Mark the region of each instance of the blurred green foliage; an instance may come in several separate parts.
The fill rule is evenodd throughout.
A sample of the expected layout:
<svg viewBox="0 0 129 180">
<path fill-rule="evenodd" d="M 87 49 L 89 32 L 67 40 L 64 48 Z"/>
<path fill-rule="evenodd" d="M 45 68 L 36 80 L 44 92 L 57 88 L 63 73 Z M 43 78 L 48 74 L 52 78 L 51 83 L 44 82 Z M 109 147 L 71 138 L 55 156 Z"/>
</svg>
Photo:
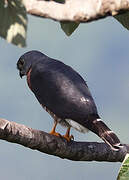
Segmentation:
<svg viewBox="0 0 129 180">
<path fill-rule="evenodd" d="M 0 36 L 4 38 L 9 42 L 14 44 L 20 47 L 22 47 L 26 46 L 26 40 L 27 22 L 27 16 L 25 8 L 21 0 L 8 0 L 10 1 L 5 0 L 1 0 L 0 3 Z M 64 31 L 67 36 L 70 36 L 75 30 L 79 25 L 79 22 L 75 22 L 63 21 L 64 22 L 60 22 L 62 30 Z M 127 12 L 122 14 L 114 16 L 114 18 L 118 20 L 125 28 L 129 29 L 129 12 Z M 65 3 L 65 0 L 53 0 L 56 1 L 58 3 Z"/>
<path fill-rule="evenodd" d="M 62 30 L 64 31 L 67 36 L 70 36 L 75 30 L 79 25 L 79 23 L 75 22 L 71 22 L 65 21 L 67 22 L 60 22 Z"/>
<path fill-rule="evenodd" d="M 120 169 L 120 170 L 117 180 L 129 180 L 129 155 L 128 153 L 125 157 L 125 158 Z"/>
<path fill-rule="evenodd" d="M 125 13 L 114 16 L 123 26 L 129 30 L 129 12 L 128 11 L 126 12 Z"/>
<path fill-rule="evenodd" d="M 0 36 L 4 38 L 9 42 L 14 44 L 20 47 L 24 47 L 26 44 L 26 39 L 27 21 L 27 17 L 25 8 L 20 0 L 8 0 L 10 1 L 1 0 L 0 3 Z"/>
</svg>

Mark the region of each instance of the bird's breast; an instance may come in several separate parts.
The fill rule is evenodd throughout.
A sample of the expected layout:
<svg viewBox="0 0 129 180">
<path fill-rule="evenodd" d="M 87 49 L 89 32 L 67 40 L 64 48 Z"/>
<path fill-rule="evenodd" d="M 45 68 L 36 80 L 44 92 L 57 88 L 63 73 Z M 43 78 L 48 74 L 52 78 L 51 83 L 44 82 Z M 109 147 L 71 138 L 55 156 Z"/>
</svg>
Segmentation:
<svg viewBox="0 0 129 180">
<path fill-rule="evenodd" d="M 30 69 L 27 74 L 27 83 L 30 89 L 32 90 L 31 86 L 30 77 L 32 69 Z"/>
</svg>

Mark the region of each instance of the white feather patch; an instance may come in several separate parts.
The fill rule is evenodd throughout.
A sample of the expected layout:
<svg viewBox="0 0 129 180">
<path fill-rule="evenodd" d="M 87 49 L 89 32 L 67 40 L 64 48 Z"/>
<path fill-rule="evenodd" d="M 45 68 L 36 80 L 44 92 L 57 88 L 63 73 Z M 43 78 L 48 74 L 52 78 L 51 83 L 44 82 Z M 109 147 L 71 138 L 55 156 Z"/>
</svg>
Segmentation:
<svg viewBox="0 0 129 180">
<path fill-rule="evenodd" d="M 100 119 L 96 119 L 96 121 L 103 121 Z"/>
<path fill-rule="evenodd" d="M 81 97 L 80 100 L 82 102 L 89 102 L 89 99 L 84 98 L 86 97 Z"/>
<path fill-rule="evenodd" d="M 87 133 L 89 130 L 83 126 L 73 120 L 69 119 L 65 119 L 71 127 L 72 127 L 80 132 L 85 133 Z"/>
</svg>

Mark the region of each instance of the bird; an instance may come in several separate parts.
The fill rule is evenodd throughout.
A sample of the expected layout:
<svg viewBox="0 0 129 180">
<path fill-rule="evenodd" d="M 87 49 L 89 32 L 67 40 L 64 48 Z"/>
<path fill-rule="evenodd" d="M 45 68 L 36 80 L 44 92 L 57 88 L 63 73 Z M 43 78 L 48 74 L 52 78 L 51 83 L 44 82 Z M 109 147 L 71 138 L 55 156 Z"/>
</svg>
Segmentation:
<svg viewBox="0 0 129 180">
<path fill-rule="evenodd" d="M 77 72 L 71 67 L 58 60 L 49 57 L 43 53 L 37 50 L 33 50 L 25 53 L 20 57 L 17 63 L 17 68 L 19 72 L 20 77 L 26 76 L 27 83 L 30 89 L 34 94 L 37 99 L 43 108 L 51 115 L 54 120 L 54 124 L 50 133 L 51 134 L 56 136 L 65 138 L 68 142 L 73 140 L 73 135 L 70 134 L 71 127 L 75 129 L 80 132 L 85 133 L 90 130 L 101 138 L 105 143 L 109 145 L 112 150 L 118 151 L 122 146 L 119 139 L 115 133 L 103 122 L 98 113 L 98 111 L 93 98 L 86 82 L 81 76 L 78 72 Z M 56 132 L 56 127 L 58 123 L 63 126 L 67 128 L 65 135 L 60 135 L 60 133 Z"/>
</svg>

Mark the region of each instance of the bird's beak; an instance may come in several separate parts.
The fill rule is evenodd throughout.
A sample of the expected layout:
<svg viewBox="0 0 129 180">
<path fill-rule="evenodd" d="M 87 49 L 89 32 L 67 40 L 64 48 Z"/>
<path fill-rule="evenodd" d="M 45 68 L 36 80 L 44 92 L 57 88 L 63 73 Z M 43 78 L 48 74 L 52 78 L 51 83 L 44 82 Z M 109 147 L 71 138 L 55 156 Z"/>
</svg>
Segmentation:
<svg viewBox="0 0 129 180">
<path fill-rule="evenodd" d="M 21 70 L 19 73 L 19 74 L 21 78 L 25 75 L 25 72 L 24 74 Z"/>
</svg>

